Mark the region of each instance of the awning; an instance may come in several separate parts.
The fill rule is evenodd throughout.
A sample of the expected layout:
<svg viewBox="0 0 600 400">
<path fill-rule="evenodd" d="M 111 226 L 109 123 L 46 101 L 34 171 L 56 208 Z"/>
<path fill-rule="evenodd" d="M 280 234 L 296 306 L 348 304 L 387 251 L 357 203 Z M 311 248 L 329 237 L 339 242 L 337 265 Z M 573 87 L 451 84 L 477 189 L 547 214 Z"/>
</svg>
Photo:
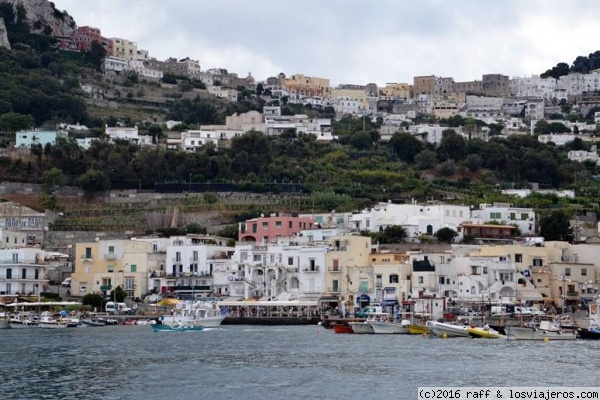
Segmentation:
<svg viewBox="0 0 600 400">
<path fill-rule="evenodd" d="M 518 289 L 517 292 L 517 300 L 532 301 L 543 301 L 543 298 L 542 294 L 535 289 Z"/>
<path fill-rule="evenodd" d="M 370 296 L 369 296 L 365 294 L 361 294 L 361 295 L 356 297 L 356 302 L 357 304 L 364 303 L 370 303 Z"/>
<path fill-rule="evenodd" d="M 387 306 L 393 306 L 398 304 L 398 301 L 396 300 L 384 300 L 382 303 L 382 305 Z"/>
<path fill-rule="evenodd" d="M 324 296 L 319 299 L 320 302 L 339 302 L 339 297 L 335 296 Z"/>
</svg>

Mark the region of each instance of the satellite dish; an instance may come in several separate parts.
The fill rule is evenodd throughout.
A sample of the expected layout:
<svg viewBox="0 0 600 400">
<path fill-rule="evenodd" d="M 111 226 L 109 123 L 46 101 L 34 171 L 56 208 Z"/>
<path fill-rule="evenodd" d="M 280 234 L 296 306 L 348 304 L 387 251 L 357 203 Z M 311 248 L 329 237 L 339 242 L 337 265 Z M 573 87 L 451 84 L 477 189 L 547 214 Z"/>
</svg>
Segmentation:
<svg viewBox="0 0 600 400">
<path fill-rule="evenodd" d="M 97 237 L 95 239 L 96 242 L 99 242 L 100 239 Z"/>
</svg>

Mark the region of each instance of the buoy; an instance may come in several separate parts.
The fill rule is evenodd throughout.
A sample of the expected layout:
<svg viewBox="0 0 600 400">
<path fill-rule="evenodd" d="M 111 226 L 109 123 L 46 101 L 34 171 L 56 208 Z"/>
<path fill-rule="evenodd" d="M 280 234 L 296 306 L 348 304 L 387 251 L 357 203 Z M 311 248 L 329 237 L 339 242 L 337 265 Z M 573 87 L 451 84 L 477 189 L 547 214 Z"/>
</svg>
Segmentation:
<svg viewBox="0 0 600 400">
<path fill-rule="evenodd" d="M 428 334 L 424 333 L 423 332 L 422 337 L 426 337 L 427 335 Z"/>
<path fill-rule="evenodd" d="M 549 342 L 550 341 L 549 337 L 545 337 L 544 340 L 544 342 Z"/>
<path fill-rule="evenodd" d="M 446 339 L 447 338 L 447 334 L 445 332 L 442 334 L 442 338 Z"/>
</svg>

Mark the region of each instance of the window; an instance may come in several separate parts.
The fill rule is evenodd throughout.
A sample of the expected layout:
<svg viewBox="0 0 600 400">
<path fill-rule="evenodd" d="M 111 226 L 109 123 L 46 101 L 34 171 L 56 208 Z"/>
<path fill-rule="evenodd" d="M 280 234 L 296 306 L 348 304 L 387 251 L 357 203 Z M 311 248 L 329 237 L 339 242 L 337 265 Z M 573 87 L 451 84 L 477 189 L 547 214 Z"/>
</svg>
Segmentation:
<svg viewBox="0 0 600 400">
<path fill-rule="evenodd" d="M 359 286 L 359 291 L 365 293 L 363 292 L 368 292 L 368 281 L 366 280 L 361 280 Z"/>
<path fill-rule="evenodd" d="M 85 247 L 85 258 L 87 259 L 91 259 L 92 257 L 92 251 L 91 247 L 87 247 L 86 249 Z"/>
<path fill-rule="evenodd" d="M 288 266 L 292 266 L 293 264 L 293 257 L 288 257 Z"/>
<path fill-rule="evenodd" d="M 488 267 L 483 267 L 483 274 L 487 274 L 488 272 Z"/>
<path fill-rule="evenodd" d="M 7 268 L 6 271 L 6 279 L 12 279 L 12 268 Z"/>
<path fill-rule="evenodd" d="M 499 258 L 500 259 L 498 260 L 502 262 L 507 261 L 507 257 L 505 256 L 500 256 Z"/>
<path fill-rule="evenodd" d="M 512 212 L 511 211 L 509 219 L 512 220 L 516 220 L 516 213 Z"/>
<path fill-rule="evenodd" d="M 565 276 L 570 276 L 571 274 L 571 268 L 565 268 Z"/>
<path fill-rule="evenodd" d="M 288 223 L 288 228 L 291 229 L 292 229 L 293 225 L 293 223 L 294 222 L 290 221 Z"/>
<path fill-rule="evenodd" d="M 262 228 L 263 230 L 268 229 L 268 222 L 263 222 L 262 224 Z"/>
<path fill-rule="evenodd" d="M 389 282 L 390 284 L 395 283 L 399 283 L 399 278 L 397 274 L 391 274 L 389 278 Z"/>
<path fill-rule="evenodd" d="M 133 273 L 137 272 L 137 265 L 135 264 L 131 264 L 131 271 L 129 271 Z"/>
<path fill-rule="evenodd" d="M 491 212 L 490 214 L 490 218 L 494 220 L 499 219 L 497 220 L 501 219 L 501 213 L 499 212 Z"/>
<path fill-rule="evenodd" d="M 252 225 L 252 233 L 257 233 L 257 225 L 258 224 L 254 223 Z"/>
<path fill-rule="evenodd" d="M 107 266 L 107 270 L 109 273 L 113 273 L 114 271 L 114 267 L 113 265 L 109 265 Z"/>
<path fill-rule="evenodd" d="M 441 276 L 439 278 L 439 284 L 443 284 L 441 285 L 445 284 L 445 277 Z"/>
<path fill-rule="evenodd" d="M 275 223 L 275 227 L 278 229 L 282 228 L 282 222 L 280 221 L 276 221 Z"/>
<path fill-rule="evenodd" d="M 115 249 L 115 247 L 113 246 L 109 246 L 108 249 L 109 255 L 114 255 Z"/>
<path fill-rule="evenodd" d="M 419 276 L 418 278 L 418 282 L 419 284 L 423 284 L 424 282 L 424 278 L 423 276 Z"/>
<path fill-rule="evenodd" d="M 523 262 L 523 258 L 522 254 L 515 254 L 515 262 L 517 263 L 521 263 Z"/>
<path fill-rule="evenodd" d="M 332 283 L 332 292 L 339 292 L 339 281 L 337 280 L 333 280 Z"/>
<path fill-rule="evenodd" d="M 532 261 L 533 266 L 535 266 L 539 267 L 543 266 L 543 260 L 538 258 L 534 258 Z"/>
<path fill-rule="evenodd" d="M 198 251 L 196 250 L 194 250 L 192 256 L 192 261 L 198 261 Z"/>
<path fill-rule="evenodd" d="M 522 213 L 521 216 L 521 220 L 527 220 L 529 217 L 527 213 Z"/>
<path fill-rule="evenodd" d="M 22 277 L 20 278 L 25 279 L 27 278 L 27 270 L 24 268 L 22 268 Z"/>
<path fill-rule="evenodd" d="M 34 279 L 37 279 L 35 280 L 39 279 L 39 269 L 35 269 L 34 272 Z"/>
<path fill-rule="evenodd" d="M 587 268 L 582 268 L 581 271 L 581 275 L 583 276 L 587 276 Z"/>
<path fill-rule="evenodd" d="M 181 262 L 181 251 L 180 253 L 179 251 L 175 253 L 175 257 L 176 255 L 175 260 L 177 262 Z"/>
<path fill-rule="evenodd" d="M 471 266 L 471 273 L 472 275 L 476 275 L 480 274 L 478 272 L 478 266 Z"/>
</svg>

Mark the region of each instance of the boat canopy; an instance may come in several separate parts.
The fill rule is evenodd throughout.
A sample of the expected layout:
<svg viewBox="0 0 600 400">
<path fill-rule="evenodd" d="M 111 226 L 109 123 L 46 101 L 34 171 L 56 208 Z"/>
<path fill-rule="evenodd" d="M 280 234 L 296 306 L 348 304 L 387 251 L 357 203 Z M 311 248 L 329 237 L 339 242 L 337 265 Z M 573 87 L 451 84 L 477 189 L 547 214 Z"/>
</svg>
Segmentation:
<svg viewBox="0 0 600 400">
<path fill-rule="evenodd" d="M 319 305 L 317 301 L 230 301 L 226 300 L 224 301 L 220 301 L 216 303 L 219 307 L 226 306 L 255 307 L 257 306 L 272 307 L 274 306 L 277 307 L 281 306 L 286 307 L 292 306 L 293 307 L 316 307 Z"/>
<path fill-rule="evenodd" d="M 47 306 L 72 306 L 77 305 L 81 306 L 82 304 L 78 302 L 22 302 L 18 303 L 12 303 L 6 304 L 3 306 L 8 307 L 26 307 Z"/>
</svg>

